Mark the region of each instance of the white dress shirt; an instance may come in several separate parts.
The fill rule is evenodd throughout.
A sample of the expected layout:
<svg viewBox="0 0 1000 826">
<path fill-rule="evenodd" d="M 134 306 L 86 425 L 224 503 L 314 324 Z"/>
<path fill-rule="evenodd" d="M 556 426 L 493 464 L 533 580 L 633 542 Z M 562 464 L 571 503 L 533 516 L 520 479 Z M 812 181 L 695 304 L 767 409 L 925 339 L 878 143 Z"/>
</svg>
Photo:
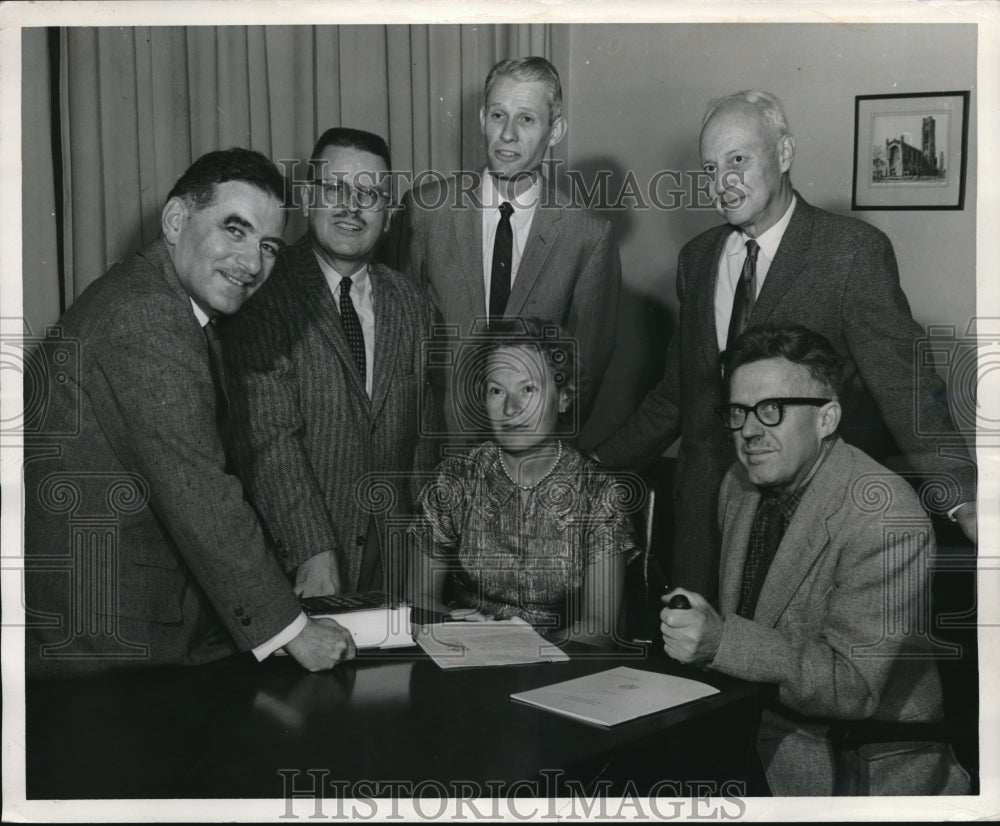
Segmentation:
<svg viewBox="0 0 1000 826">
<path fill-rule="evenodd" d="M 720 352 L 726 348 L 729 323 L 731 318 L 736 286 L 741 276 L 743 266 L 746 259 L 746 242 L 751 239 L 743 231 L 731 233 L 728 237 L 720 259 L 715 294 L 715 318 L 718 344 Z M 793 213 L 797 200 L 794 195 L 786 211 L 777 223 L 755 239 L 759 246 L 756 268 L 756 291 L 755 298 L 759 296 L 768 272 Z"/>
<path fill-rule="evenodd" d="M 252 654 L 258 661 L 262 661 L 298 636 L 307 624 L 307 618 L 304 612 L 300 612 L 297 618 L 276 635 L 253 649 Z M 191 303 L 195 316 L 203 329 L 211 320 L 192 299 Z"/>
<path fill-rule="evenodd" d="M 374 354 L 375 322 L 373 286 L 366 262 L 358 270 L 348 275 L 353 283 L 349 294 L 359 319 L 364 339 L 366 368 L 365 373 L 365 384 L 366 392 L 370 398 L 372 393 Z M 317 255 L 316 258 L 332 292 L 338 312 L 340 311 L 340 284 L 344 277 Z"/>
<path fill-rule="evenodd" d="M 504 198 L 497 188 L 494 178 L 488 171 L 483 171 L 479 194 L 482 205 L 483 263 L 483 272 L 486 302 L 485 311 L 488 315 L 491 283 L 493 253 L 497 228 L 500 222 L 500 205 L 509 199 Z M 534 213 L 540 197 L 542 176 L 537 175 L 531 187 L 510 200 L 514 210 L 510 218 L 513 236 L 511 270 L 511 287 L 515 281 L 523 251 L 527 242 Z"/>
</svg>

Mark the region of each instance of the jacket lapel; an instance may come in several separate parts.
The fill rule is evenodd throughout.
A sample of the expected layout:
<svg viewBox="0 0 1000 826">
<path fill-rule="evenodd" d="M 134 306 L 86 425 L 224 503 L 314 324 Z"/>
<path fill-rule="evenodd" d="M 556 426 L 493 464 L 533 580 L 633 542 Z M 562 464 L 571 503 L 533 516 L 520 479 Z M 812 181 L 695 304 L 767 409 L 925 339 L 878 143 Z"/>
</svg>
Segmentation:
<svg viewBox="0 0 1000 826">
<path fill-rule="evenodd" d="M 522 316 L 528 298 L 540 274 L 547 259 L 558 240 L 562 225 L 563 207 L 556 205 L 558 201 L 550 183 L 543 181 L 543 187 L 548 187 L 547 195 L 543 193 L 532 220 L 531 228 L 512 288 L 506 311 L 507 316 Z M 544 204 L 555 204 L 550 207 Z"/>
<path fill-rule="evenodd" d="M 344 372 L 364 398 L 368 398 L 366 390 L 343 331 L 339 311 L 328 283 L 317 261 L 306 234 L 289 251 L 290 259 L 290 273 L 294 273 L 298 280 L 304 311 L 330 344 L 333 351 L 342 363 Z"/>
<path fill-rule="evenodd" d="M 780 305 L 784 295 L 801 273 L 808 262 L 808 255 L 811 244 L 814 220 L 814 210 L 796 193 L 797 203 L 767 275 L 749 320 L 750 325 L 765 322 L 773 311 Z"/>
<path fill-rule="evenodd" d="M 718 370 L 719 360 L 719 350 L 715 310 L 715 296 L 721 257 L 724 253 L 726 243 L 732 232 L 738 231 L 733 226 L 729 232 L 721 233 L 712 257 L 709 272 L 703 276 L 694 276 L 700 277 L 704 285 L 703 289 L 699 290 L 695 310 L 700 322 L 698 326 L 701 332 L 701 346 L 702 356 L 713 370 Z"/>
<path fill-rule="evenodd" d="M 466 297 L 470 311 L 466 316 L 473 319 L 485 317 L 487 313 L 483 269 L 483 239 L 481 210 L 469 194 L 465 192 L 461 208 L 453 209 L 454 229 L 457 237 L 462 277 L 461 280 L 465 287 Z M 460 330 L 461 335 L 468 335 L 472 330 Z"/>
<path fill-rule="evenodd" d="M 720 610 L 723 615 L 734 613 L 738 607 L 744 566 L 748 550 L 750 534 L 753 521 L 760 498 L 759 490 L 747 479 L 741 468 L 737 476 L 741 489 L 740 494 L 728 501 L 724 520 L 724 536 L 725 546 L 722 550 L 720 572 Z"/>
<path fill-rule="evenodd" d="M 371 279 L 374 299 L 375 329 L 375 337 L 371 404 L 373 416 L 377 416 L 387 397 L 400 347 L 401 323 L 392 309 L 399 306 L 396 289 L 391 272 L 380 264 L 373 262 L 369 266 L 369 275 Z"/>
<path fill-rule="evenodd" d="M 845 492 L 842 484 L 838 484 L 850 471 L 851 457 L 843 442 L 838 440 L 812 480 L 796 511 L 777 551 L 762 588 L 755 614 L 755 621 L 767 626 L 774 626 L 809 573 L 819 555 L 828 547 L 830 540 L 827 524 L 829 517 L 840 508 Z"/>
</svg>

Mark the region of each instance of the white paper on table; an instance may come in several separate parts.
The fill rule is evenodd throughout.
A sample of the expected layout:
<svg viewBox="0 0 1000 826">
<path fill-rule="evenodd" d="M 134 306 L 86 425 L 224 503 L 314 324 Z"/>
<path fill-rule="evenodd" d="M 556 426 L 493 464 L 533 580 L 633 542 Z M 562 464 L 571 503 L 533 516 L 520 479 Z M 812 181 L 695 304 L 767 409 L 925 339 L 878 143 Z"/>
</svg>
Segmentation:
<svg viewBox="0 0 1000 826">
<path fill-rule="evenodd" d="M 315 618 L 331 618 L 348 630 L 354 638 L 357 649 L 405 647 L 414 645 L 410 616 L 411 608 L 407 604 L 396 607 L 387 607 L 347 611 L 311 614 Z"/>
<path fill-rule="evenodd" d="M 514 700 L 602 726 L 611 726 L 657 712 L 717 693 L 718 689 L 698 681 L 626 667 L 619 667 L 602 672 L 511 695 Z"/>
<path fill-rule="evenodd" d="M 443 669 L 495 666 L 569 660 L 569 656 L 540 635 L 523 619 L 497 621 L 437 623 L 416 627 L 415 641 Z"/>
</svg>

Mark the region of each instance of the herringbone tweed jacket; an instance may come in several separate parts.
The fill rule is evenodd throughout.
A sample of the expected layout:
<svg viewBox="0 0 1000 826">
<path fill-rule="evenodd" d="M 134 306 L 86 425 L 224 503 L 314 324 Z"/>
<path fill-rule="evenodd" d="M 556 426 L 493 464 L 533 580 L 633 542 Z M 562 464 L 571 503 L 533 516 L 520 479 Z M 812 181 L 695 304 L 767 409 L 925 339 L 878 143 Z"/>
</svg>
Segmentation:
<svg viewBox="0 0 1000 826">
<path fill-rule="evenodd" d="M 369 398 L 346 339 L 335 300 L 316 259 L 307 234 L 282 254 L 269 280 L 223 330 L 231 410 L 232 457 L 285 568 L 290 571 L 315 554 L 331 550 L 339 560 L 342 586 L 349 591 L 357 581 L 372 513 L 375 517 L 384 554 L 386 520 L 408 514 L 424 477 L 436 464 L 433 413 L 424 360 L 424 343 L 430 332 L 431 309 L 427 299 L 405 276 L 374 262 L 369 265 L 375 313 L 375 338 L 372 394 Z"/>
<path fill-rule="evenodd" d="M 193 664 L 259 646 L 286 628 L 300 611 L 289 583 L 267 546 L 255 513 L 246 503 L 240 480 L 226 472 L 206 339 L 161 239 L 136 254 L 117 263 L 76 300 L 60 321 L 60 335 L 45 345 L 50 355 L 63 341 L 79 355 L 79 373 L 72 357 L 55 360 L 55 371 L 68 379 L 49 383 L 43 422 L 28 451 L 25 471 L 27 580 L 27 609 L 60 616 L 61 624 L 30 623 L 27 653 L 29 673 L 58 674 L 102 670 L 114 665 Z M 40 645 L 67 643 L 52 656 L 42 656 Z"/>
</svg>

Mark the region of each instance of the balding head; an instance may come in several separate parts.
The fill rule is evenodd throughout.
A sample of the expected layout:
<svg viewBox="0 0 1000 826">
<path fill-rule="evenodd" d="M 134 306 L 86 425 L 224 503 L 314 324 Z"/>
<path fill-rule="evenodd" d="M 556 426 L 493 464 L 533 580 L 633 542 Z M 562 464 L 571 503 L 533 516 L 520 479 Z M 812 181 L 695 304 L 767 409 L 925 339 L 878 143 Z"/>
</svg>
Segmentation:
<svg viewBox="0 0 1000 826">
<path fill-rule="evenodd" d="M 712 176 L 717 209 L 728 222 L 740 228 L 750 237 L 757 237 L 778 222 L 789 206 L 793 196 L 789 173 L 794 156 L 795 144 L 779 101 L 772 94 L 760 92 L 741 92 L 711 102 L 703 122 L 700 143 L 702 168 Z"/>
</svg>

